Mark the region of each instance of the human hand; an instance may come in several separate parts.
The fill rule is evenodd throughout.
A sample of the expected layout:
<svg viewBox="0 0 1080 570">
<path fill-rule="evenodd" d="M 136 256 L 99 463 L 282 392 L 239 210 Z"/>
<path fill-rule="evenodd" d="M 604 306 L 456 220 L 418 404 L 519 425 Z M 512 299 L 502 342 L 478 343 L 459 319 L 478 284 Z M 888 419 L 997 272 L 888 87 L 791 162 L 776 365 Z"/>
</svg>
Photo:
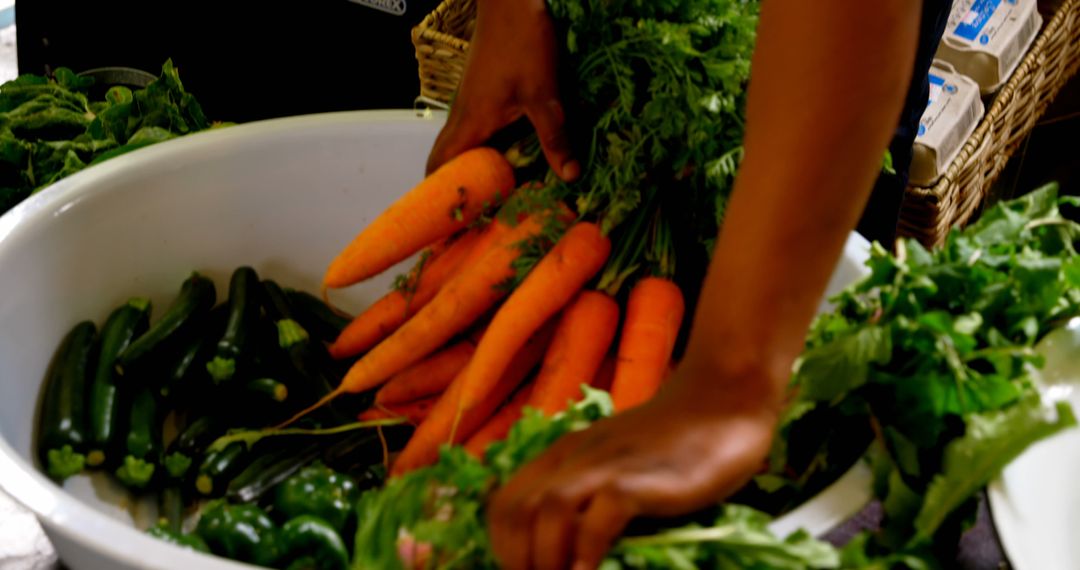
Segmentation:
<svg viewBox="0 0 1080 570">
<path fill-rule="evenodd" d="M 580 174 L 580 165 L 572 159 L 564 129 L 564 112 L 560 100 L 555 69 L 556 53 L 553 25 L 543 0 L 479 0 L 476 30 L 471 42 L 463 78 L 446 124 L 436 139 L 427 164 L 428 173 L 462 152 L 482 144 L 498 130 L 526 115 L 536 130 L 545 155 L 553 171 L 565 180 L 572 180 Z"/>
<path fill-rule="evenodd" d="M 680 382 L 676 377 L 649 403 L 597 423 L 586 430 L 564 436 L 544 454 L 520 470 L 504 487 L 497 491 L 487 512 L 493 548 L 503 567 L 512 570 L 572 568 L 576 570 L 595 570 L 631 519 L 640 516 L 672 517 L 687 514 L 714 504 L 741 488 L 760 468 L 770 448 L 777 417 L 774 406 L 738 405 L 699 393 L 700 382 Z"/>
</svg>

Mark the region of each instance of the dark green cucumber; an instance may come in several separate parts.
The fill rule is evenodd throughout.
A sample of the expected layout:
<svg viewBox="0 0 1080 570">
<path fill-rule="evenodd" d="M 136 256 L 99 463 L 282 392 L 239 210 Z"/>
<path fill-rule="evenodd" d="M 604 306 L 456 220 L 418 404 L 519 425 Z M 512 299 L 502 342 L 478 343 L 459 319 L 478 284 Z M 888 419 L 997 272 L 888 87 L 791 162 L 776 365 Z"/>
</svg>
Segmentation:
<svg viewBox="0 0 1080 570">
<path fill-rule="evenodd" d="M 285 319 L 277 322 L 280 346 L 286 353 L 296 383 L 305 387 L 305 393 L 301 398 L 310 404 L 331 393 L 342 379 L 335 371 L 334 362 L 321 343 L 311 341 L 306 332 L 295 320 Z M 346 409 L 366 409 L 370 403 L 370 394 L 349 395 L 340 396 L 316 412 L 315 418 L 332 423 L 345 423 L 352 421 Z"/>
<path fill-rule="evenodd" d="M 158 515 L 159 525 L 171 532 L 178 533 L 182 532 L 182 525 L 184 516 L 185 504 L 183 491 L 181 487 L 173 484 L 165 486 L 158 495 Z"/>
<path fill-rule="evenodd" d="M 185 332 L 197 326 L 216 303 L 216 288 L 211 280 L 197 273 L 193 273 L 183 284 L 179 294 L 162 316 L 147 332 L 127 347 L 116 360 L 117 371 L 122 375 L 129 370 L 144 366 L 163 356 L 169 349 L 169 342 L 178 342 L 184 337 Z"/>
<path fill-rule="evenodd" d="M 263 301 L 263 306 L 268 316 L 275 322 L 286 318 L 295 320 L 295 316 L 291 305 L 288 300 L 286 292 L 274 280 L 263 280 L 261 284 L 262 288 Z"/>
<path fill-rule="evenodd" d="M 318 458 L 324 451 L 317 445 L 294 445 L 286 446 L 275 452 L 264 454 L 250 464 L 229 483 L 226 494 L 227 498 L 241 502 L 250 502 L 257 501 L 268 491 L 306 465 Z"/>
<path fill-rule="evenodd" d="M 280 403 L 285 402 L 288 397 L 288 389 L 286 385 L 272 378 L 258 378 L 247 383 L 244 390 L 267 402 L 276 403 Z"/>
<path fill-rule="evenodd" d="M 352 320 L 349 316 L 332 308 L 316 297 L 308 293 L 294 290 L 286 290 L 287 298 L 295 319 L 316 338 L 323 341 L 330 342 L 334 341 Z"/>
<path fill-rule="evenodd" d="M 88 378 L 95 344 L 96 326 L 91 321 L 84 321 L 72 328 L 63 339 L 54 355 L 44 382 L 44 392 L 38 427 L 38 449 L 39 459 L 47 474 L 55 480 L 61 481 L 81 471 L 85 463 L 84 455 L 88 426 L 85 402 Z"/>
<path fill-rule="evenodd" d="M 115 369 L 115 360 L 138 336 L 146 332 L 149 323 L 150 301 L 144 298 L 134 298 L 112 312 L 102 328 L 94 375 L 90 385 L 89 400 L 89 424 L 86 462 L 88 466 L 96 467 L 120 459 L 116 455 L 122 445 L 123 427 L 125 418 L 124 407 L 127 400 Z"/>
<path fill-rule="evenodd" d="M 330 373 L 330 359 L 323 344 L 311 340 L 307 331 L 294 317 L 292 309 L 288 302 L 286 293 L 274 281 L 263 281 L 264 308 L 267 315 L 274 322 L 276 330 L 276 348 L 284 354 L 286 364 L 290 372 L 288 382 L 290 386 L 297 388 L 294 400 L 302 405 L 309 405 L 331 392 L 338 383 L 339 379 Z M 317 412 L 317 416 L 330 416 L 323 418 L 333 423 L 339 423 L 351 421 L 347 414 L 342 413 L 334 402 Z"/>
<path fill-rule="evenodd" d="M 213 441 L 225 433 L 227 426 L 225 422 L 216 416 L 207 415 L 198 418 L 189 424 L 173 441 L 169 446 L 163 459 L 163 463 L 170 478 L 181 482 L 190 470 L 193 463 Z"/>
<path fill-rule="evenodd" d="M 278 452 L 264 455 L 254 461 L 230 482 L 226 496 L 230 500 L 244 502 L 258 501 L 268 492 L 297 472 L 317 459 L 327 464 L 335 464 L 357 462 L 365 467 L 369 464 L 383 461 L 382 449 L 377 435 L 363 432 L 354 432 L 342 436 L 332 443 L 322 443 L 314 444 L 301 437 L 287 445 L 282 446 Z"/>
<path fill-rule="evenodd" d="M 216 342 L 223 330 L 228 310 L 226 303 L 212 309 L 204 324 L 193 331 L 175 354 L 173 359 L 163 374 L 158 393 L 167 401 L 174 403 L 187 397 L 199 389 L 197 385 L 206 378 L 205 363 L 212 359 L 216 346 Z"/>
<path fill-rule="evenodd" d="M 200 453 L 215 440 L 226 432 L 228 425 L 223 419 L 212 416 L 202 416 L 190 422 L 177 436 L 169 446 L 168 453 L 178 452 L 192 454 Z"/>
<path fill-rule="evenodd" d="M 215 383 L 225 382 L 236 376 L 236 367 L 244 364 L 244 359 L 248 357 L 247 351 L 256 322 L 259 318 L 260 310 L 259 278 L 254 269 L 245 266 L 237 268 L 233 273 L 230 282 L 228 306 L 228 316 L 224 332 L 218 342 L 214 358 L 205 366 Z"/>
<path fill-rule="evenodd" d="M 196 490 L 203 495 L 210 496 L 220 495 L 225 492 L 228 482 L 247 465 L 250 456 L 246 442 L 234 442 L 224 447 L 207 454 L 199 467 L 198 474 L 195 484 Z"/>
<path fill-rule="evenodd" d="M 122 483 L 130 488 L 140 490 L 145 488 L 151 483 L 160 461 L 162 437 L 162 419 L 158 399 L 153 388 L 149 386 L 141 386 L 136 389 L 131 402 L 129 417 L 128 431 L 125 441 L 125 456 L 122 464 L 115 473 Z"/>
</svg>

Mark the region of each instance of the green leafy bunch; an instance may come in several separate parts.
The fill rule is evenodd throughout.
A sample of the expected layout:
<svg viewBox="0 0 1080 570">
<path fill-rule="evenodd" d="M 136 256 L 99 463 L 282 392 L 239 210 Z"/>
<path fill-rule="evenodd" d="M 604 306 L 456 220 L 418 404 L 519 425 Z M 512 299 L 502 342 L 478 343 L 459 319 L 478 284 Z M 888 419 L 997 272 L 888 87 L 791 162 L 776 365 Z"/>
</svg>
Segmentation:
<svg viewBox="0 0 1080 570">
<path fill-rule="evenodd" d="M 892 550 L 928 546 L 940 531 L 959 528 L 972 511 L 974 494 L 1030 444 L 1076 423 L 1071 408 L 1065 403 L 1047 403 L 1040 395 L 1039 371 L 1042 361 L 1033 347 L 1044 335 L 1080 313 L 1080 258 L 1076 254 L 1080 225 L 1062 216 L 1059 206 L 1077 200 L 1058 197 L 1056 185 L 1049 185 L 1019 199 L 997 205 L 966 230 L 953 232 L 941 248 L 930 253 L 913 240 L 904 242 L 894 257 L 875 244 L 869 263 L 871 275 L 836 298 L 836 310 L 820 317 L 812 328 L 792 381 L 797 395 L 775 444 L 771 473 L 758 479 L 759 488 L 777 496 L 809 485 L 813 475 L 836 467 L 841 443 L 873 442 L 878 495 L 883 501 L 887 521 L 879 545 Z M 821 428 L 828 425 L 853 426 L 842 435 Z"/>
<path fill-rule="evenodd" d="M 163 66 L 161 76 L 144 88 L 134 91 L 122 86 L 114 86 L 107 91 L 102 101 L 90 101 L 88 94 L 94 79 L 77 75 L 67 68 L 58 68 L 51 78 L 29 74 L 0 85 L 0 214 L 9 209 L 32 193 L 86 167 L 147 145 L 208 128 L 209 124 L 194 96 L 184 90 L 175 67 L 169 60 Z"/>
<path fill-rule="evenodd" d="M 574 95 L 573 124 L 582 128 L 580 140 L 587 141 L 585 168 L 581 179 L 568 187 L 548 181 L 556 195 L 577 207 L 577 214 L 598 219 L 605 233 L 614 231 L 627 222 L 624 236 L 615 236 L 615 243 L 629 244 L 630 250 L 618 257 L 618 273 L 629 267 L 649 269 L 651 259 L 668 259 L 676 253 L 707 256 L 705 245 L 714 240 L 732 179 L 741 158 L 745 97 L 757 24 L 758 2 L 740 0 L 548 0 L 551 12 L 565 44 L 564 63 Z M 681 242 L 654 243 L 648 236 L 665 233 L 651 228 L 656 224 L 692 228 Z M 665 216 L 651 215 L 660 207 Z"/>
</svg>

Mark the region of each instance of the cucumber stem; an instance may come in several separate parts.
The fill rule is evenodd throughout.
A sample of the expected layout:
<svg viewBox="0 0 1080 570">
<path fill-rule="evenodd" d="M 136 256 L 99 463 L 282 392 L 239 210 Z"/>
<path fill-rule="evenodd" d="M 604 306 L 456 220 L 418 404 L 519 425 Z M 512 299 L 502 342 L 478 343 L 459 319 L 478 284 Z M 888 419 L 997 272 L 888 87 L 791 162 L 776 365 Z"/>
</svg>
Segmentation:
<svg viewBox="0 0 1080 570">
<path fill-rule="evenodd" d="M 214 359 L 207 363 L 206 369 L 215 383 L 219 383 L 230 380 L 235 373 L 236 366 L 235 361 L 231 358 L 223 358 L 217 355 Z"/>
<path fill-rule="evenodd" d="M 277 321 L 279 345 L 282 348 L 287 349 L 300 342 L 306 342 L 309 337 L 308 333 L 299 323 L 292 319 L 286 319 Z"/>
<path fill-rule="evenodd" d="M 62 482 L 66 479 L 81 472 L 85 466 L 86 459 L 83 454 L 75 452 L 71 445 L 65 445 L 58 449 L 51 449 L 47 451 L 47 474 L 52 478 L 58 482 Z"/>
<path fill-rule="evenodd" d="M 137 489 L 143 489 L 149 484 L 153 477 L 155 470 L 155 465 L 139 458 L 128 455 L 129 456 L 125 456 L 123 465 L 117 469 L 115 474 L 122 484 L 130 488 Z"/>
<path fill-rule="evenodd" d="M 149 299 L 144 297 L 136 297 L 128 300 L 127 305 L 128 305 L 140 311 L 147 311 L 149 308 L 151 303 Z"/>
<path fill-rule="evenodd" d="M 192 464 L 192 459 L 185 454 L 178 452 L 174 452 L 164 457 L 163 464 L 168 474 L 174 479 L 183 479 L 190 468 Z"/>
</svg>

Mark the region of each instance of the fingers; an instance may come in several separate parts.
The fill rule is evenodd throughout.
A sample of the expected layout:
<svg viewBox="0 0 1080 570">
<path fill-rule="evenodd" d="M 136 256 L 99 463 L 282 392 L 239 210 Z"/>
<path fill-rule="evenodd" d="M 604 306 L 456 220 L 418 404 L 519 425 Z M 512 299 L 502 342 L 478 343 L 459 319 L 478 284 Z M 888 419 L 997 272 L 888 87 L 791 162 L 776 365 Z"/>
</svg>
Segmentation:
<svg viewBox="0 0 1080 570">
<path fill-rule="evenodd" d="M 563 496 L 556 489 L 545 494 L 537 512 L 532 535 L 532 551 L 533 567 L 540 570 L 559 570 L 568 566 L 578 511 L 578 505 L 572 497 Z"/>
<path fill-rule="evenodd" d="M 574 549 L 573 570 L 596 570 L 616 540 L 622 533 L 626 526 L 637 514 L 638 509 L 623 494 L 616 491 L 614 487 L 608 487 L 597 493 L 580 519 Z"/>
<path fill-rule="evenodd" d="M 506 487 L 498 491 L 489 512 L 489 519 L 493 546 L 503 567 L 509 570 L 543 570 L 568 568 L 571 562 L 581 558 L 575 549 L 584 541 L 590 549 L 585 550 L 585 560 L 600 559 L 628 521 L 637 511 L 623 495 L 614 491 L 617 473 L 602 465 L 592 465 L 572 455 L 579 447 L 580 439 L 570 435 L 568 440 L 559 441 L 550 451 L 522 469 Z M 579 528 L 583 509 L 586 513 L 587 527 Z"/>
<path fill-rule="evenodd" d="M 536 130 L 545 156 L 551 168 L 565 181 L 572 181 L 580 175 L 580 164 L 572 158 L 570 147 L 564 128 L 565 117 L 562 106 L 555 96 L 540 99 L 526 106 L 525 113 Z"/>
<path fill-rule="evenodd" d="M 572 434 L 565 437 L 550 448 L 543 454 L 520 469 L 507 485 L 498 490 L 493 497 L 488 514 L 493 549 L 502 566 L 508 570 L 530 569 L 534 522 L 547 489 L 547 484 L 557 471 L 564 458 L 572 448 L 574 438 Z"/>
</svg>

